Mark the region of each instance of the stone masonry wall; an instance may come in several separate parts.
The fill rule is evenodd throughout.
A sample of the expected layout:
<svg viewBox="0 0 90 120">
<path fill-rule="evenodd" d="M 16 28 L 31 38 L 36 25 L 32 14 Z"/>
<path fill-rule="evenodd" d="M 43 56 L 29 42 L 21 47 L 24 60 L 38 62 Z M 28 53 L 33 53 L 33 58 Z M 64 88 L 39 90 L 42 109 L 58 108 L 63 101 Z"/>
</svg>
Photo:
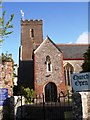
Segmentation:
<svg viewBox="0 0 90 120">
<path fill-rule="evenodd" d="M 36 50 L 34 58 L 35 66 L 34 65 L 35 74 L 34 78 L 35 82 L 34 85 L 35 83 L 35 90 L 36 94 L 40 94 L 44 93 L 45 89 L 45 85 L 49 83 L 50 82 L 52 82 L 56 84 L 57 88 L 57 93 L 59 94 L 61 90 L 65 91 L 64 73 L 63 68 L 63 59 L 62 52 L 61 52 L 48 40 L 47 40 L 43 43 L 44 44 L 40 46 L 38 50 Z M 52 66 L 52 71 L 48 72 L 47 71 L 47 65 L 45 63 L 47 54 L 48 56 L 49 54 Z"/>
<path fill-rule="evenodd" d="M 12 96 L 13 92 L 12 89 L 13 85 L 12 76 L 13 73 L 12 62 L 2 62 L 4 63 L 0 63 L 0 75 L 1 73 L 0 78 L 0 88 L 8 88 L 8 95 L 11 96 Z"/>
</svg>

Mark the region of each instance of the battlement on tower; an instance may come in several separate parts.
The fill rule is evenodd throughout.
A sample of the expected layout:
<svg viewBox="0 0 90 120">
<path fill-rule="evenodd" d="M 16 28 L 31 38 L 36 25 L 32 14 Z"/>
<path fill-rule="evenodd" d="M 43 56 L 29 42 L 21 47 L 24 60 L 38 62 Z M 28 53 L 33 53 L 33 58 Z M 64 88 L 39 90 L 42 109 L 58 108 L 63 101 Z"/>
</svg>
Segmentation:
<svg viewBox="0 0 90 120">
<path fill-rule="evenodd" d="M 21 22 L 21 47 L 22 45 L 21 52 L 22 60 L 25 60 L 23 61 L 28 60 L 32 60 L 33 54 L 33 50 L 35 49 L 36 45 L 37 44 L 41 44 L 43 40 L 43 29 L 42 31 L 43 21 L 41 20 L 36 20 L 38 19 L 34 20 L 33 19 L 29 20 L 26 20 L 22 19 Z"/>
<path fill-rule="evenodd" d="M 33 19 L 29 20 L 26 20 L 28 19 L 24 20 L 21 20 L 21 25 L 32 24 L 43 24 L 43 20 L 36 20 L 38 19 L 34 20 Z"/>
</svg>

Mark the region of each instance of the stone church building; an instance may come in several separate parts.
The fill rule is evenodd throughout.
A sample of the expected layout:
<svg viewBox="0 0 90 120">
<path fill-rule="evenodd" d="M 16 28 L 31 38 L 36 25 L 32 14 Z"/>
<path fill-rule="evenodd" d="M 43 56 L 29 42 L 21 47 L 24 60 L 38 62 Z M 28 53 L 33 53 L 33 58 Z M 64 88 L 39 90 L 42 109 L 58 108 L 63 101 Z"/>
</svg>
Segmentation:
<svg viewBox="0 0 90 120">
<path fill-rule="evenodd" d="M 57 97 L 61 92 L 66 93 L 67 90 L 72 90 L 71 83 L 71 74 L 73 73 L 77 73 L 81 71 L 82 71 L 81 65 L 82 65 L 84 59 L 83 57 L 83 53 L 85 53 L 88 48 L 88 45 L 86 44 L 56 44 L 47 36 L 45 40 L 43 40 L 43 30 L 42 25 L 43 27 L 43 21 L 41 20 L 21 20 L 21 43 L 19 51 L 19 74 L 18 85 L 33 88 L 35 91 L 36 95 L 39 95 L 44 94 L 45 96 L 45 101 L 51 101 L 49 100 L 55 101 Z"/>
</svg>

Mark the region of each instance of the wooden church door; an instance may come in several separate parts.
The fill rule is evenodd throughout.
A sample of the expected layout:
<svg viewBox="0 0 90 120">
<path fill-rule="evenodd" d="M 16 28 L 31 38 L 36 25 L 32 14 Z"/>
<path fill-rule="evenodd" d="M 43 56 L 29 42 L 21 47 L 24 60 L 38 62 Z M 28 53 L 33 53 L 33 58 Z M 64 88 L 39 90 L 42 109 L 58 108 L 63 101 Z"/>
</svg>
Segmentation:
<svg viewBox="0 0 90 120">
<path fill-rule="evenodd" d="M 45 87 L 45 101 L 48 102 L 56 102 L 57 100 L 57 89 L 56 85 L 52 82 L 49 82 Z"/>
</svg>

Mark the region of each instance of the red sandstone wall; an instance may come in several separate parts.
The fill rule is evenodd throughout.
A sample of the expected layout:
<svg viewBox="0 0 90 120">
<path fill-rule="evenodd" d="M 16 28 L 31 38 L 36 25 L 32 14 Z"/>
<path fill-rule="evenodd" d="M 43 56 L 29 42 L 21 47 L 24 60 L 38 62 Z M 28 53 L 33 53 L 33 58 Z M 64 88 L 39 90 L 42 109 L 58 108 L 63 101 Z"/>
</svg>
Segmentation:
<svg viewBox="0 0 90 120">
<path fill-rule="evenodd" d="M 25 21 L 21 21 L 21 41 L 22 51 L 19 52 L 22 52 L 22 60 L 32 60 L 32 57 L 33 47 L 36 47 L 33 45 L 38 44 L 40 44 L 43 40 L 42 25 L 42 20 L 29 20 L 31 21 L 26 20 Z M 30 29 L 33 29 L 34 35 L 34 36 L 32 39 L 30 36 Z"/>
<path fill-rule="evenodd" d="M 0 74 L 1 72 L 0 81 L 0 87 L 3 88 L 8 88 L 8 95 L 11 96 L 13 95 L 12 86 L 13 88 L 13 83 L 12 79 L 13 69 L 12 67 L 13 63 L 11 62 L 2 62 L 4 63 L 0 64 Z"/>
</svg>

